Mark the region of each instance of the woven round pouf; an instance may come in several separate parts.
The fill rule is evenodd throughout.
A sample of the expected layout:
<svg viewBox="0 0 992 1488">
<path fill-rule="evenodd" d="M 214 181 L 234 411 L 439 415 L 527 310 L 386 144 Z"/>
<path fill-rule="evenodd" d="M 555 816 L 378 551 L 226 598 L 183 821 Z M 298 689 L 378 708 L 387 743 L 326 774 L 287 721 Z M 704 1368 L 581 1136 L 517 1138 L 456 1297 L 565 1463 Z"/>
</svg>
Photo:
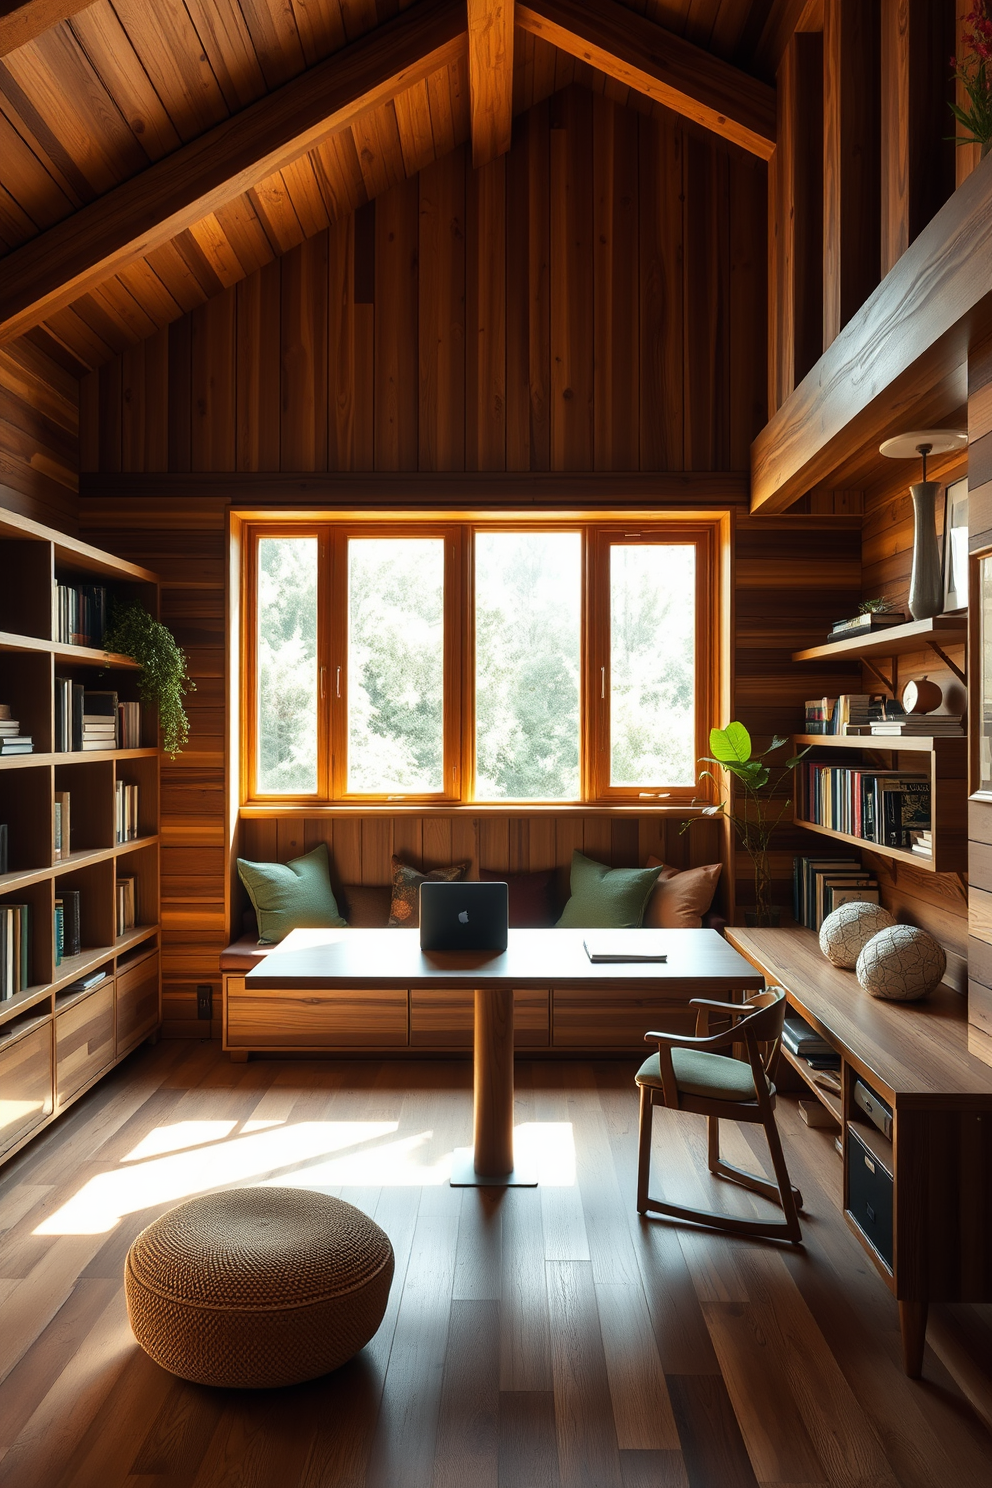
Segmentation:
<svg viewBox="0 0 992 1488">
<path fill-rule="evenodd" d="M 125 1288 L 129 1318 L 136 1340 L 157 1363 L 178 1376 L 201 1384 L 246 1388 L 285 1386 L 315 1378 L 344 1364 L 368 1342 L 382 1322 L 395 1264 L 389 1237 L 367 1215 L 344 1201 L 311 1191 L 273 1187 L 251 1187 L 196 1197 L 171 1210 L 142 1231 L 132 1244 L 125 1264 Z"/>
</svg>

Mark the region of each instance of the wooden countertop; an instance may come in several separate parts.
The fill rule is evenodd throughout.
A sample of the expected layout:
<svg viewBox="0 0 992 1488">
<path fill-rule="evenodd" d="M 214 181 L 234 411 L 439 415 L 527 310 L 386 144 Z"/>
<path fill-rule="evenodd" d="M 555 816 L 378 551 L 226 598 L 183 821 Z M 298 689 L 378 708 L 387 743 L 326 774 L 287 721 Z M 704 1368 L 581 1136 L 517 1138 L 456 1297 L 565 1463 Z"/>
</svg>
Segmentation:
<svg viewBox="0 0 992 1488">
<path fill-rule="evenodd" d="M 799 1010 L 883 1096 L 905 1109 L 918 1105 L 954 1107 L 957 1098 L 992 1108 L 992 1067 L 969 1051 L 966 999 L 944 984 L 926 1000 L 912 1003 L 887 1002 L 869 997 L 861 988 L 854 973 L 833 967 L 819 951 L 818 937 L 808 929 L 746 929 L 734 927 L 726 929 L 727 940 L 772 981 L 785 987 Z"/>
</svg>

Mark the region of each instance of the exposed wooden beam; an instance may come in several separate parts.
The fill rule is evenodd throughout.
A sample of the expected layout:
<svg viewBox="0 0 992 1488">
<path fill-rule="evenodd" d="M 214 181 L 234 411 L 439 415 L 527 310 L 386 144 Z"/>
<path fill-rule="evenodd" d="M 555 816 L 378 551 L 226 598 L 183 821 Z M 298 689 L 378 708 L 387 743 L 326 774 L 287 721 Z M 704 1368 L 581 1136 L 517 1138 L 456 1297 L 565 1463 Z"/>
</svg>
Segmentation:
<svg viewBox="0 0 992 1488">
<path fill-rule="evenodd" d="M 775 90 L 613 0 L 531 0 L 517 6 L 517 24 L 593 67 L 766 160 L 770 159 L 776 143 Z"/>
<path fill-rule="evenodd" d="M 80 478 L 80 497 L 102 501 L 148 499 L 221 499 L 240 507 L 348 507 L 423 508 L 482 507 L 581 509 L 598 506 L 700 509 L 746 504 L 749 486 L 747 472 L 707 471 L 679 472 L 343 472 L 339 474 L 242 473 L 144 474 L 83 474 Z"/>
<path fill-rule="evenodd" d="M 512 106 L 514 7 L 513 0 L 467 0 L 470 109 L 473 165 L 477 170 L 510 149 L 512 129 Z"/>
<path fill-rule="evenodd" d="M 904 428 L 913 405 L 939 384 L 946 384 L 949 409 L 960 402 L 968 347 L 992 328 L 992 157 L 983 162 L 937 213 L 752 444 L 752 511 L 782 512 L 860 449 Z"/>
<path fill-rule="evenodd" d="M 50 29 L 91 5 L 94 0 L 0 0 L 0 58 L 8 55 Z"/>
<path fill-rule="evenodd" d="M 284 85 L 0 260 L 0 340 L 10 339 L 71 302 L 90 287 L 152 250 L 312 149 L 320 141 L 463 54 L 465 46 L 465 8 L 463 0 L 426 0 Z"/>
</svg>

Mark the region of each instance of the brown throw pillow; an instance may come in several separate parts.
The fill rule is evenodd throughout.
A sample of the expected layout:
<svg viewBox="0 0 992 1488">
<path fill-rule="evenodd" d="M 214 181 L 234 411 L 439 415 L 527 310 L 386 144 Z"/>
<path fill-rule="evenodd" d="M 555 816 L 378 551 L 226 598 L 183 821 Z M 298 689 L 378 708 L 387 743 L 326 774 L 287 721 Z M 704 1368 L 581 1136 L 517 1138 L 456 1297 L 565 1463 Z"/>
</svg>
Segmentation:
<svg viewBox="0 0 992 1488">
<path fill-rule="evenodd" d="M 506 882 L 508 886 L 508 920 L 510 928 L 547 928 L 552 926 L 557 918 L 552 896 L 554 875 L 552 870 L 530 873 L 504 873 L 496 870 L 480 869 L 480 877 L 482 881 Z"/>
<path fill-rule="evenodd" d="M 665 865 L 653 856 L 648 858 L 647 867 L 659 869 L 658 881 L 647 902 L 643 922 L 643 926 L 658 929 L 681 928 L 701 928 L 703 915 L 710 910 L 722 869 L 722 864 L 718 863 L 680 871 Z"/>
<path fill-rule="evenodd" d="M 391 904 L 392 891 L 390 885 L 343 885 L 341 909 L 349 925 L 358 928 L 382 928 L 387 925 Z"/>
<path fill-rule="evenodd" d="M 422 873 L 392 856 L 392 896 L 388 923 L 390 927 L 419 928 L 419 886 L 424 881 L 435 881 L 452 882 L 463 878 L 470 865 L 467 861 Z"/>
</svg>

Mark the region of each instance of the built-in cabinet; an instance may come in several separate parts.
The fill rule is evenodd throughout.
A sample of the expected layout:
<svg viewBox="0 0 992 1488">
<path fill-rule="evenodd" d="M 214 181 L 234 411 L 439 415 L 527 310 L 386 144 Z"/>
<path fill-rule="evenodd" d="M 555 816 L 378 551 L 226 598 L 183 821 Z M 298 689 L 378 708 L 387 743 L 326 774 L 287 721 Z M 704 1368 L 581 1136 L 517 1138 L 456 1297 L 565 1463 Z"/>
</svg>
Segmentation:
<svg viewBox="0 0 992 1488">
<path fill-rule="evenodd" d="M 6 1159 L 160 1025 L 159 918 L 159 758 L 154 711 L 143 705 L 140 748 L 57 751 L 56 678 L 67 678 L 94 691 L 116 691 L 122 701 L 137 701 L 138 666 L 129 658 L 59 639 L 58 585 L 99 585 L 122 599 L 136 599 L 157 617 L 158 583 L 155 574 L 9 512 L 0 512 L 0 699 L 33 743 L 32 752 L 0 756 L 0 823 L 7 828 L 7 871 L 0 874 L 0 906 L 27 905 L 27 980 L 14 995 L 0 999 L 0 1162 Z M 80 893 L 80 951 L 60 958 L 56 942 L 55 907 L 64 889 Z M 138 786 L 139 815 L 136 836 L 120 841 L 116 806 L 119 786 Z M 134 879 L 137 923 L 118 934 L 117 880 Z M 56 849 L 56 796 L 69 792 L 69 840 Z"/>
</svg>

